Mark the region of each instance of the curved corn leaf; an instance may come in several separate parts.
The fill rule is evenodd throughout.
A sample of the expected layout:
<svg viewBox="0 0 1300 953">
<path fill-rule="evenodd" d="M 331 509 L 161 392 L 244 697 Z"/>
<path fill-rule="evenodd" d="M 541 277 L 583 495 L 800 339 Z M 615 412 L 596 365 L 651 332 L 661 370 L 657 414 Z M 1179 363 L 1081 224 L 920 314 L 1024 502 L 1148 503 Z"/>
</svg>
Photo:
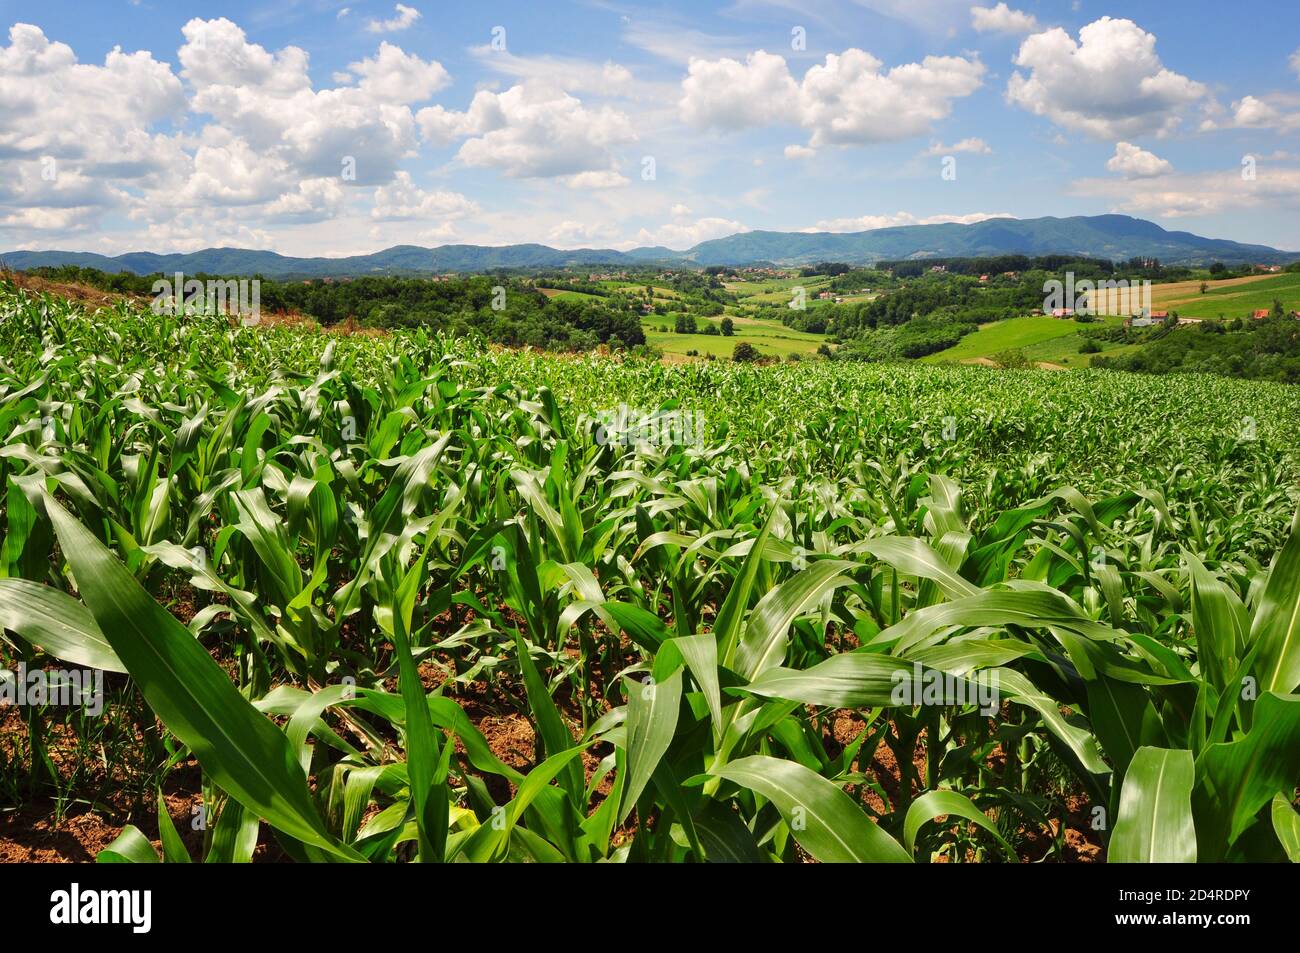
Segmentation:
<svg viewBox="0 0 1300 953">
<path fill-rule="evenodd" d="M 1293 806 L 1289 799 L 1282 794 L 1278 794 L 1273 799 L 1271 809 L 1271 817 L 1274 831 L 1283 847 L 1289 860 L 1293 863 L 1300 863 L 1300 815 Z"/>
<path fill-rule="evenodd" d="M 312 800 L 306 778 L 286 737 L 273 723 L 255 710 L 186 629 L 146 593 L 109 550 L 50 496 L 44 503 L 85 601 L 99 627 L 159 718 L 193 753 L 217 785 L 258 816 L 290 836 L 345 860 L 357 858 L 328 834 Z"/>
<path fill-rule="evenodd" d="M 72 596 L 48 586 L 20 578 L 2 578 L 0 582 L 0 628 L 7 629 L 56 658 L 78 665 L 125 674 L 126 669 L 100 631 L 90 611 Z"/>
<path fill-rule="evenodd" d="M 933 581 L 949 599 L 964 598 L 978 594 L 981 590 L 952 570 L 948 563 L 924 540 L 914 537 L 881 537 L 867 540 L 853 547 L 854 551 L 865 552 L 888 564 L 901 573 Z"/>
<path fill-rule="evenodd" d="M 132 825 L 127 825 L 119 836 L 96 854 L 96 863 L 159 863 L 159 858 L 152 845 L 139 829 Z"/>
<path fill-rule="evenodd" d="M 836 707 L 873 707 L 895 704 L 896 689 L 904 675 L 910 679 L 913 668 L 911 664 L 892 657 L 862 652 L 837 654 L 807 669 L 798 670 L 781 667 L 768 669 L 751 683 L 731 690 L 768 698 L 778 698 L 808 704 Z"/>
<path fill-rule="evenodd" d="M 795 618 L 835 588 L 850 583 L 847 574 L 860 568 L 859 564 L 840 560 L 818 560 L 774 588 L 761 599 L 747 619 L 743 636 L 735 653 L 735 671 L 743 677 L 752 679 L 767 669 L 779 665 L 784 655 L 789 629 Z"/>
<path fill-rule="evenodd" d="M 933 790 L 920 795 L 908 809 L 904 824 L 904 846 L 909 854 L 915 854 L 916 836 L 925 824 L 942 816 L 959 817 L 973 822 L 992 835 L 1009 859 L 1014 862 L 1018 859 L 1014 849 L 998 830 L 995 824 L 966 796 L 951 790 Z"/>
<path fill-rule="evenodd" d="M 731 663 L 741 635 L 743 618 L 749 602 L 772 528 L 781 510 L 775 506 L 753 543 L 741 566 L 740 572 L 735 579 L 716 616 L 712 631 L 718 646 L 718 656 L 726 665 Z"/>
<path fill-rule="evenodd" d="M 170 863 L 191 863 L 192 861 L 188 851 L 175 827 L 161 789 L 158 790 L 157 805 L 160 839 L 162 844 L 164 861 Z"/>
<path fill-rule="evenodd" d="M 801 846 L 820 862 L 905 863 L 912 861 L 909 854 L 888 834 L 865 815 L 847 794 L 832 782 L 797 763 L 755 754 L 730 763 L 712 773 L 749 789 L 771 801 Z"/>
</svg>

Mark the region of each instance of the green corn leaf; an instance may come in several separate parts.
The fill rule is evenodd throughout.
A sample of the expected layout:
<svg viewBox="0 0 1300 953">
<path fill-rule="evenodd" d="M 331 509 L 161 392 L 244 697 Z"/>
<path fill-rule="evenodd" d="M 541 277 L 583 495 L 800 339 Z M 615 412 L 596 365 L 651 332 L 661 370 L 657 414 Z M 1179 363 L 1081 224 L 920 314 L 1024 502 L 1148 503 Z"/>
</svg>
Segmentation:
<svg viewBox="0 0 1300 953">
<path fill-rule="evenodd" d="M 1222 690 L 1235 667 L 1239 650 L 1244 644 L 1244 631 L 1245 609 L 1230 588 L 1221 580 L 1213 576 L 1195 556 L 1189 553 L 1185 555 L 1191 568 L 1192 615 L 1197 644 L 1198 658 L 1209 680 L 1217 689 Z"/>
<path fill-rule="evenodd" d="M 764 555 L 764 551 L 771 534 L 772 527 L 779 513 L 779 508 L 774 508 L 755 539 L 716 616 L 712 631 L 718 646 L 718 655 L 724 663 L 730 665 L 741 635 L 743 621 Z"/>
<path fill-rule="evenodd" d="M 669 642 L 679 653 L 706 700 L 715 732 L 720 732 L 722 725 L 722 705 L 717 654 L 717 644 L 711 633 L 673 639 Z"/>
<path fill-rule="evenodd" d="M 1260 691 L 1270 691 L 1286 694 L 1294 691 L 1300 684 L 1300 512 L 1296 514 L 1289 538 L 1278 554 L 1268 576 L 1268 583 L 1252 625 L 1251 640 L 1260 646 L 1256 667 Z"/>
<path fill-rule="evenodd" d="M 423 576 L 428 547 L 407 572 L 393 595 L 392 609 L 394 648 L 399 668 L 399 690 L 405 706 L 405 727 L 408 775 L 418 834 L 420 860 L 427 862 L 441 862 L 445 857 L 448 820 L 446 787 L 438 771 L 442 758 L 438 733 L 434 727 L 426 697 L 413 656 L 408 635 L 415 599 Z"/>
<path fill-rule="evenodd" d="M 942 816 L 959 817 L 973 822 L 992 835 L 1012 863 L 1018 859 L 1014 849 L 998 830 L 995 824 L 966 796 L 951 790 L 934 790 L 925 793 L 913 801 L 907 812 L 904 825 L 904 844 L 908 854 L 914 854 L 917 834 L 925 824 Z"/>
<path fill-rule="evenodd" d="M 96 862 L 101 864 L 114 863 L 159 863 L 158 855 L 150 842 L 139 829 L 131 825 L 127 825 L 119 836 L 96 854 Z"/>
<path fill-rule="evenodd" d="M 574 739 L 534 663 L 522 635 L 515 634 L 515 643 L 518 662 L 530 707 L 542 738 L 547 757 L 554 757 L 573 747 Z M 564 765 L 561 775 L 561 783 L 575 803 L 583 790 L 581 765 L 575 762 Z"/>
<path fill-rule="evenodd" d="M 628 713 L 626 725 L 627 770 L 628 778 L 624 788 L 623 802 L 618 821 L 623 822 L 631 812 L 673 739 L 677 725 L 682 688 L 680 668 L 661 681 L 642 683 L 627 679 L 624 683 L 628 699 Z"/>
<path fill-rule="evenodd" d="M 957 574 L 932 546 L 923 540 L 915 537 L 882 537 L 867 540 L 855 546 L 855 550 L 867 553 L 888 564 L 902 573 L 933 581 L 948 598 L 955 599 L 977 595 L 980 589 Z"/>
<path fill-rule="evenodd" d="M 851 708 L 895 705 L 896 688 L 904 676 L 911 678 L 912 664 L 889 656 L 860 652 L 837 654 L 805 670 L 798 670 L 780 667 L 768 669 L 754 681 L 732 690 L 766 698 L 779 698 L 806 704 Z"/>
<path fill-rule="evenodd" d="M 1191 751 L 1139 747 L 1130 762 L 1122 784 L 1118 817 L 1108 847 L 1107 859 L 1113 863 L 1194 863 L 1197 858 L 1197 836 L 1192 813 L 1191 797 L 1195 773 Z"/>
<path fill-rule="evenodd" d="M 206 863 L 250 863 L 256 846 L 259 832 L 259 820 L 255 815 L 245 810 L 241 804 L 234 800 L 227 800 L 222 808 L 212 832 L 211 847 L 208 854 L 204 859 Z"/>
<path fill-rule="evenodd" d="M 832 782 L 796 763 L 761 755 L 755 755 L 734 761 L 715 771 L 716 775 L 754 791 L 772 802 L 800 845 L 822 863 L 854 862 L 861 863 L 908 863 L 912 858 L 897 842 L 865 815 L 847 794 Z"/>
<path fill-rule="evenodd" d="M 1300 863 L 1300 815 L 1286 796 L 1279 794 L 1274 797 L 1271 807 L 1271 817 L 1274 830 L 1291 863 Z"/>
<path fill-rule="evenodd" d="M 125 668 L 96 624 L 92 613 L 81 603 L 66 593 L 38 583 L 18 578 L 0 578 L 0 628 L 7 629 L 54 657 L 73 664 L 125 674 Z"/>
<path fill-rule="evenodd" d="M 1197 784 L 1193 797 L 1199 851 L 1203 861 L 1223 860 L 1231 845 L 1256 819 L 1256 815 L 1279 793 L 1292 794 L 1300 773 L 1300 696 L 1264 693 L 1255 704 L 1251 729 L 1239 740 L 1210 744 L 1198 757 L 1196 763 Z"/>
<path fill-rule="evenodd" d="M 779 665 L 784 655 L 790 626 L 798 615 L 819 602 L 829 592 L 852 581 L 847 575 L 861 567 L 856 563 L 839 560 L 818 560 L 772 589 L 756 605 L 746 621 L 744 634 L 735 654 L 734 670 L 743 677 L 751 680 L 767 669 Z"/>
<path fill-rule="evenodd" d="M 157 809 L 160 838 L 162 844 L 164 861 L 168 863 L 192 863 L 191 858 L 173 822 L 161 788 L 158 790 Z"/>
<path fill-rule="evenodd" d="M 356 859 L 327 833 L 313 802 L 304 775 L 284 734 L 245 700 L 216 663 L 181 624 L 153 600 L 107 548 L 49 496 L 44 503 L 91 615 L 159 718 L 192 751 L 216 784 L 254 813 L 288 835 L 342 859 Z"/>
</svg>

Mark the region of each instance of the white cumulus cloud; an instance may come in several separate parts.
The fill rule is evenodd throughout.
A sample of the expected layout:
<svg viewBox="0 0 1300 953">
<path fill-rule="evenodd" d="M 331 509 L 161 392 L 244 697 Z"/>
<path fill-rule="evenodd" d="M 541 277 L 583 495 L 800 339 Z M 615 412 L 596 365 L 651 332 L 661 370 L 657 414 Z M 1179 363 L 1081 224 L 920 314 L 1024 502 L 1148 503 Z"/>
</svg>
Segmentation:
<svg viewBox="0 0 1300 953">
<path fill-rule="evenodd" d="M 425 138 L 437 143 L 449 143 L 464 138 L 456 157 L 467 166 L 495 168 L 512 177 L 566 177 L 588 172 L 617 173 L 615 149 L 637 139 L 632 123 L 625 113 L 609 106 L 586 106 L 581 100 L 548 83 L 524 82 L 500 93 L 481 89 L 463 113 L 437 106 L 421 109 L 416 116 Z M 602 179 L 586 181 L 617 184 L 609 174 Z"/>
<path fill-rule="evenodd" d="M 976 137 L 971 137 L 960 140 L 952 145 L 945 145 L 940 141 L 934 141 L 922 154 L 926 156 L 940 156 L 959 153 L 986 154 L 991 154 L 992 150 L 983 139 Z"/>
<path fill-rule="evenodd" d="M 345 203 L 345 191 L 336 178 L 302 179 L 295 188 L 281 195 L 265 206 L 264 213 L 269 219 L 282 221 L 313 222 L 332 219 L 340 213 Z"/>
<path fill-rule="evenodd" d="M 371 218 L 381 221 L 391 221 L 409 219 L 439 219 L 452 220 L 478 213 L 479 206 L 462 194 L 449 191 L 424 191 L 415 185 L 410 174 L 405 171 L 398 171 L 390 184 L 378 187 L 375 191 L 374 204 L 371 210 Z"/>
<path fill-rule="evenodd" d="M 408 28 L 421 18 L 421 12 L 412 7 L 399 3 L 395 7 L 396 16 L 387 20 L 379 20 L 371 19 L 367 24 L 366 28 L 368 32 L 375 33 L 398 32 Z"/>
<path fill-rule="evenodd" d="M 581 172 L 566 178 L 565 183 L 571 188 L 577 190 L 594 190 L 615 188 L 626 185 L 630 182 L 626 177 L 612 169 Z"/>
<path fill-rule="evenodd" d="M 1300 167 L 1260 162 L 1255 179 L 1243 178 L 1240 166 L 1207 172 L 1182 173 L 1172 172 L 1157 179 L 1141 180 L 1110 178 L 1082 179 L 1071 184 L 1071 192 L 1076 195 L 1108 201 L 1112 210 L 1126 214 L 1150 217 L 1190 217 L 1222 214 L 1235 211 L 1283 208 L 1300 211 Z"/>
<path fill-rule="evenodd" d="M 1118 142 L 1115 153 L 1107 162 L 1106 167 L 1109 171 L 1118 173 L 1128 178 L 1147 178 L 1159 176 L 1171 172 L 1173 168 L 1172 164 L 1166 160 L 1133 144 L 1126 142 Z"/>
<path fill-rule="evenodd" d="M 691 222 L 677 222 L 667 223 L 652 230 L 643 228 L 639 231 L 637 239 L 640 244 L 647 245 L 663 246 L 677 250 L 683 250 L 705 241 L 751 230 L 741 222 L 718 217 L 704 217 Z"/>
<path fill-rule="evenodd" d="M 362 92 L 378 101 L 392 103 L 412 103 L 426 100 L 450 83 L 450 78 L 444 67 L 436 61 L 425 61 L 415 55 L 406 53 L 399 47 L 383 41 L 375 57 L 349 64 L 348 71 L 359 77 L 359 87 Z"/>
<path fill-rule="evenodd" d="M 698 127 L 733 130 L 773 124 L 799 125 L 810 133 L 806 148 L 895 141 L 926 134 L 935 122 L 951 114 L 952 100 L 970 95 L 981 85 L 984 66 L 977 59 L 930 55 L 921 61 L 885 69 L 881 59 L 856 48 L 827 55 L 824 62 L 810 67 L 799 82 L 794 79 L 784 58 L 761 50 L 750 54 L 743 63 L 735 59 L 691 60 L 683 85 L 678 110 L 683 121 Z"/>
<path fill-rule="evenodd" d="M 973 28 L 979 32 L 992 32 L 1012 34 L 1023 34 L 1033 32 L 1039 28 L 1036 18 L 1031 14 L 1010 8 L 1005 2 L 999 2 L 993 7 L 972 6 L 970 10 Z"/>
<path fill-rule="evenodd" d="M 1007 91 L 1008 101 L 1061 126 L 1096 138 L 1125 139 L 1147 133 L 1168 134 L 1179 123 L 1181 110 L 1207 96 L 1206 86 L 1165 68 L 1156 53 L 1156 37 L 1130 20 L 1104 17 L 1081 28 L 1077 41 L 1061 27 L 1032 35 L 1023 41 L 1014 64 L 1029 71 L 1013 73 Z"/>
<path fill-rule="evenodd" d="M 150 131 L 153 126 L 185 115 L 184 88 L 169 66 L 146 51 L 128 53 L 115 46 L 100 65 L 80 63 L 70 45 L 50 40 L 38 26 L 20 23 L 10 26 L 8 44 L 0 46 L 0 163 L 6 171 L 0 189 L 0 221 L 15 232 L 80 230 L 91 226 L 106 209 L 127 208 L 139 199 L 139 191 L 160 185 L 189 164 L 180 136 Z"/>
<path fill-rule="evenodd" d="M 373 57 L 349 64 L 349 74 L 359 77 L 358 85 L 315 90 L 309 78 L 307 53 L 293 46 L 272 53 L 248 41 L 241 27 L 226 19 L 203 21 L 195 18 L 182 27 L 186 42 L 179 51 L 183 77 L 194 87 L 191 110 L 211 116 L 215 123 L 246 141 L 257 152 L 287 166 L 301 177 L 339 176 L 350 163 L 356 176 L 348 180 L 358 185 L 379 185 L 391 180 L 400 160 L 416 146 L 416 123 L 410 104 L 425 100 L 449 81 L 445 69 L 435 61 L 425 61 L 385 42 Z"/>
</svg>

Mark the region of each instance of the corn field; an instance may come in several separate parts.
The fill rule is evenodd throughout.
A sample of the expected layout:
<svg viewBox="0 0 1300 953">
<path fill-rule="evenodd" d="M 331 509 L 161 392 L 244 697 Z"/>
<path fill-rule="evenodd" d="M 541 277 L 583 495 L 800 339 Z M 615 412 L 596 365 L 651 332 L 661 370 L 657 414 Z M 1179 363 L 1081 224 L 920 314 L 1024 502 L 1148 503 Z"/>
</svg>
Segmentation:
<svg viewBox="0 0 1300 953">
<path fill-rule="evenodd" d="M 1300 391 L 1224 379 L 809 362 L 772 367 L 557 358 L 414 333 L 350 337 L 112 309 L 90 317 L 67 303 L 0 286 L 0 650 L 7 669 L 75 666 L 107 672 L 103 713 L 39 706 L 7 709 L 0 796 L 8 807 L 52 803 L 60 814 L 111 800 L 130 821 L 96 859 L 123 862 L 277 859 L 363 862 L 1001 862 L 1103 858 L 1111 862 L 1300 860 L 1300 535 L 1296 527 Z M 179 782 L 202 811 L 202 825 L 168 807 Z"/>
</svg>

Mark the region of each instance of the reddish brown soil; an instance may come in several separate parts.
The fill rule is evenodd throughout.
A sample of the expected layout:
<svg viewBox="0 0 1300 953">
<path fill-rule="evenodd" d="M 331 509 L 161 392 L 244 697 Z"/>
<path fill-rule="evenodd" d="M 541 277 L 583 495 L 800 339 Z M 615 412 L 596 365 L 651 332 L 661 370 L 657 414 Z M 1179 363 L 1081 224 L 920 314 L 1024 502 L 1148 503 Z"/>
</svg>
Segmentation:
<svg viewBox="0 0 1300 953">
<path fill-rule="evenodd" d="M 110 307 L 123 300 L 133 301 L 137 303 L 147 303 L 147 299 L 138 296 L 106 291 L 79 284 L 62 283 L 23 273 L 3 270 L 0 274 L 12 281 L 18 287 L 34 294 L 50 294 L 67 299 L 89 310 L 95 310 L 106 307 Z"/>
<path fill-rule="evenodd" d="M 67 817 L 57 826 L 52 823 L 48 812 L 35 806 L 0 815 L 0 863 L 40 862 L 45 863 L 93 862 L 97 853 L 121 833 L 122 826 L 110 824 L 94 813 L 85 813 L 75 817 Z"/>
</svg>

